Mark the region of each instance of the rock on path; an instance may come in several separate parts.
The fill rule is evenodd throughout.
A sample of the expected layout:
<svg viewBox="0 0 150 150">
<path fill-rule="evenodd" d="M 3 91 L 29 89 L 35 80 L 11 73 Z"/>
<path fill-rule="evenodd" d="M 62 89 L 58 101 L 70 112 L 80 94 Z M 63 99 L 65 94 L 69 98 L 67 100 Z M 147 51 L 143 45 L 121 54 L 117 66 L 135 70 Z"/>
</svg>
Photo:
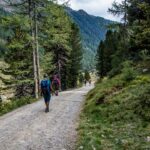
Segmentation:
<svg viewBox="0 0 150 150">
<path fill-rule="evenodd" d="M 78 125 L 78 121 L 79 115 L 84 97 L 84 96 L 92 87 L 89 86 L 70 91 L 62 92 L 59 97 L 52 97 L 50 108 L 50 112 L 45 114 L 44 109 L 44 104 L 42 100 L 39 101 L 33 104 L 28 105 L 18 109 L 1 117 L 0 118 L 0 150 L 73 150 L 76 140 L 77 134 L 76 129 Z"/>
</svg>

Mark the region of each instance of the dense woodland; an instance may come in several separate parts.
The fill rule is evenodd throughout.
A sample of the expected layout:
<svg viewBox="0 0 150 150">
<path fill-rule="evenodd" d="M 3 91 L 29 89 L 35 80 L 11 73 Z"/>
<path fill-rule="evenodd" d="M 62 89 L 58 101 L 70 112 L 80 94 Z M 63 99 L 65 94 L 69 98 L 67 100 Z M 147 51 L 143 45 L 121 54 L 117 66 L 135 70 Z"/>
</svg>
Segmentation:
<svg viewBox="0 0 150 150">
<path fill-rule="evenodd" d="M 111 29 L 107 31 L 107 32 L 105 40 L 100 42 L 97 52 L 97 66 L 98 74 L 102 77 L 106 76 L 107 75 L 113 76 L 121 72 L 122 66 L 123 64 L 126 60 L 131 61 L 136 65 L 142 61 L 143 61 L 148 65 L 148 58 L 150 54 L 150 20 L 149 16 L 150 12 L 150 2 L 147 0 L 143 1 L 133 0 L 128 0 L 124 1 L 120 4 L 114 2 L 112 8 L 108 11 L 114 15 L 118 15 L 123 16 L 122 21 L 124 22 L 119 24 L 115 24 L 109 27 Z M 144 66 L 147 68 L 149 66 Z"/>
<path fill-rule="evenodd" d="M 55 74 L 58 74 L 61 80 L 63 90 L 70 88 L 77 87 L 78 78 L 81 70 L 82 48 L 78 27 L 73 23 L 64 10 L 63 6 L 60 6 L 55 3 L 56 2 L 44 0 L 24 0 L 20 1 L 12 1 L 14 2 L 5 1 L 4 5 L 0 9 L 2 13 L 0 13 L 0 46 L 1 60 L 5 61 L 8 65 L 6 69 L 1 68 L 2 73 L 5 75 L 10 74 L 11 78 L 6 80 L 6 79 L 1 78 L 2 82 L 6 85 L 12 85 L 15 89 L 15 96 L 19 97 L 26 96 L 34 95 L 38 98 L 39 90 L 39 83 L 44 73 L 48 74 L 50 78 Z"/>
</svg>

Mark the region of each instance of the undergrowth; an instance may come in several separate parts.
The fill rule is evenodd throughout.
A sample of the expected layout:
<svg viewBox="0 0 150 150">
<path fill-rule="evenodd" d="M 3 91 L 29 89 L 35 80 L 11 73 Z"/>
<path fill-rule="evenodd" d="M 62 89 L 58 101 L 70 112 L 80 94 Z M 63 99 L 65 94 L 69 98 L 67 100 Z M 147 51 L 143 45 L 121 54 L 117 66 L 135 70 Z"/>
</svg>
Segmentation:
<svg viewBox="0 0 150 150">
<path fill-rule="evenodd" d="M 80 125 L 78 129 L 79 133 L 79 141 L 77 145 L 77 149 L 92 150 L 150 150 L 150 75 L 132 75 L 132 71 L 127 71 L 133 78 L 128 78 L 125 73 L 123 73 L 111 79 L 103 79 L 103 81 L 99 81 L 94 89 L 88 93 L 84 107 L 81 117 Z"/>
<path fill-rule="evenodd" d="M 15 109 L 25 105 L 30 104 L 36 101 L 37 100 L 32 97 L 23 97 L 19 99 L 13 99 L 9 101 L 3 102 L 4 103 L 0 102 L 0 116 L 9 112 Z"/>
</svg>

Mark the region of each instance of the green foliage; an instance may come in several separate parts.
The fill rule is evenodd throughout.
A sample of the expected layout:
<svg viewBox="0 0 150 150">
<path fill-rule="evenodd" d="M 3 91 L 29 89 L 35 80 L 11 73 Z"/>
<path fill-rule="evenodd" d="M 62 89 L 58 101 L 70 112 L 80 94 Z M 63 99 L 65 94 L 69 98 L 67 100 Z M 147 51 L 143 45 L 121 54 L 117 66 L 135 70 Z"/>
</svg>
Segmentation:
<svg viewBox="0 0 150 150">
<path fill-rule="evenodd" d="M 99 76 L 103 77 L 104 75 L 104 43 L 105 42 L 101 41 L 97 51 L 96 59 L 97 61 L 96 68 Z"/>
<path fill-rule="evenodd" d="M 82 86 L 84 81 L 84 78 L 83 73 L 80 73 L 79 76 L 79 80 L 80 86 Z"/>
<path fill-rule="evenodd" d="M 75 11 L 69 8 L 65 8 L 70 17 L 71 15 L 72 20 L 77 24 L 80 30 L 81 37 L 83 48 L 83 61 L 82 59 L 83 66 L 83 70 L 88 69 L 86 70 L 90 70 L 89 71 L 95 68 L 95 56 L 98 45 L 100 40 L 104 40 L 107 30 L 107 25 L 108 25 L 114 22 L 113 21 L 107 20 L 103 18 L 99 17 L 96 17 L 88 14 L 84 11 L 83 10 Z"/>
<path fill-rule="evenodd" d="M 122 17 L 122 20 L 124 23 L 125 26 L 127 23 L 127 13 L 129 5 L 128 0 L 124 0 L 119 3 L 115 1 L 113 2 L 112 7 L 113 8 L 109 8 L 108 11 L 114 15 L 116 16 L 117 15 Z"/>
<path fill-rule="evenodd" d="M 112 71 L 111 74 L 113 74 L 119 70 L 120 66 L 124 59 L 123 60 L 124 55 L 122 54 L 124 54 L 123 50 L 124 50 L 124 43 L 120 43 L 119 41 L 121 38 L 120 33 L 116 31 L 114 31 L 108 30 L 107 34 L 106 35 L 106 39 L 103 41 L 101 41 L 97 51 L 97 55 L 96 57 L 97 61 L 96 68 L 99 76 L 100 75 L 102 77 L 108 75 L 110 71 Z"/>
<path fill-rule="evenodd" d="M 137 74 L 137 72 L 135 70 L 132 66 L 132 62 L 130 61 L 126 61 L 125 63 L 124 61 L 122 72 L 122 79 L 126 81 L 130 81 L 136 78 Z"/>
<path fill-rule="evenodd" d="M 90 73 L 86 70 L 84 74 L 84 78 L 87 82 L 88 81 L 91 79 Z"/>
<path fill-rule="evenodd" d="M 97 56 L 98 55 L 97 67 L 98 73 L 106 69 L 105 75 L 108 75 L 113 78 L 109 79 L 105 78 L 96 84 L 96 87 L 88 94 L 87 98 L 81 118 L 81 122 L 79 130 L 80 134 L 79 148 L 81 144 L 85 150 L 92 149 L 128 149 L 132 150 L 137 149 L 149 149 L 150 146 L 149 141 L 150 128 L 149 124 L 150 118 L 150 113 L 149 109 L 150 105 L 149 98 L 150 100 L 150 88 L 149 61 L 149 46 L 150 40 L 149 35 L 150 21 L 149 17 L 150 11 L 150 2 L 147 0 L 137 1 L 139 0 L 125 0 L 120 3 L 114 2 L 113 7 L 109 10 L 112 14 L 117 15 L 123 15 L 124 24 L 119 24 L 114 28 L 113 32 L 110 36 L 106 37 L 105 43 L 107 49 L 101 46 L 98 50 Z M 100 65 L 103 60 L 103 69 Z M 145 74 L 141 74 L 145 71 L 142 70 L 147 70 Z M 109 57 L 105 61 L 105 56 Z M 103 56 L 102 59 L 98 56 Z"/>
<path fill-rule="evenodd" d="M 7 36 L 7 42 L 6 44 L 7 50 L 4 57 L 5 61 L 9 64 L 9 69 L 8 67 L 5 71 L 5 75 L 8 71 L 9 73 L 9 74 L 13 76 L 13 80 L 7 82 L 10 84 L 15 84 L 16 86 L 16 95 L 20 96 L 21 94 L 22 96 L 27 95 L 24 93 L 30 93 L 31 95 L 33 89 L 33 84 L 32 79 L 33 81 L 32 68 L 33 70 L 32 61 L 32 54 L 31 45 L 29 44 L 31 39 L 29 32 L 30 32 L 29 18 L 28 17 L 24 17 L 21 15 L 20 15 L 14 14 L 16 15 L 11 15 L 4 18 L 6 19 L 3 19 L 2 24 L 5 31 L 10 30 L 12 34 L 8 35 Z M 27 92 L 30 91 L 32 91 L 31 92 Z M 32 85 L 31 83 L 32 81 Z"/>
<path fill-rule="evenodd" d="M 42 45 L 45 50 L 45 57 L 43 58 L 46 58 L 47 53 L 51 54 L 51 58 L 48 64 L 52 66 L 45 65 L 48 67 L 44 67 L 44 63 L 43 66 L 48 72 L 47 73 L 51 76 L 54 74 L 58 74 L 61 80 L 62 89 L 72 88 L 77 86 L 78 76 L 79 76 L 79 72 L 82 68 L 81 64 L 82 54 L 82 48 L 80 40 L 79 30 L 74 23 L 72 23 L 70 19 L 65 12 L 63 8 L 63 7 L 54 4 L 48 5 L 44 11 L 44 13 L 48 14 L 44 17 L 44 22 L 43 22 L 40 30 L 42 31 L 43 39 L 41 39 Z"/>
<path fill-rule="evenodd" d="M 80 70 L 81 72 L 82 67 L 81 63 L 82 57 L 82 47 L 80 38 L 79 31 L 78 27 L 73 23 L 72 25 L 72 29 L 71 40 L 72 50 L 70 56 L 70 62 L 68 68 L 68 87 L 71 88 L 77 87 L 77 83 L 79 75 Z"/>
<path fill-rule="evenodd" d="M 75 24 L 73 24 L 68 16 L 64 10 L 64 8 L 51 1 L 47 1 L 37 0 L 35 3 L 36 9 L 33 8 L 33 2 L 31 5 L 31 13 L 29 13 L 29 1 L 25 1 L 23 4 L 21 1 L 12 6 L 13 12 L 8 15 L 2 17 L 0 28 L 3 32 L 10 33 L 5 35 L 6 40 L 5 42 L 5 46 L 7 49 L 4 56 L 5 61 L 9 64 L 9 68 L 4 70 L 4 74 L 9 74 L 14 78 L 10 80 L 3 80 L 4 84 L 9 84 L 15 85 L 15 95 L 19 97 L 34 94 L 34 87 L 33 54 L 34 44 L 33 38 L 34 30 L 32 27 L 35 18 L 37 22 L 38 30 L 37 35 L 40 61 L 40 65 L 41 79 L 44 73 L 46 73 L 50 76 L 58 73 L 64 90 L 70 87 L 76 87 L 79 75 L 79 72 L 82 68 L 81 64 L 82 54 L 82 48 L 80 40 L 79 31 Z M 38 19 L 34 15 L 34 9 L 37 13 Z"/>
<path fill-rule="evenodd" d="M 8 14 L 4 9 L 0 7 L 0 58 L 3 57 L 4 54 L 6 50 L 6 45 L 5 47 L 6 41 L 6 37 L 9 33 L 9 31 L 7 32 L 5 32 L 3 26 L 2 25 L 2 21 L 3 17 L 7 16 Z"/>
<path fill-rule="evenodd" d="M 20 107 L 24 105 L 30 104 L 36 101 L 36 100 L 32 98 L 34 97 L 23 97 L 20 99 L 14 99 L 10 101 L 7 101 L 3 103 L 0 103 L 0 116 L 4 114 L 14 110 L 15 109 Z"/>
<path fill-rule="evenodd" d="M 102 74 L 101 76 L 105 75 L 109 75 L 111 77 L 121 72 L 121 66 L 123 62 L 127 60 L 131 60 L 134 62 L 140 62 L 142 57 L 142 60 L 143 58 L 145 62 L 149 59 L 149 54 L 150 46 L 149 48 L 150 38 L 149 33 L 150 29 L 149 22 L 150 7 L 150 3 L 146 0 L 142 1 L 134 0 L 125 0 L 120 3 L 114 2 L 112 8 L 108 11 L 115 15 L 123 15 L 124 24 L 117 24 L 112 26 L 113 30 L 107 32 L 106 38 L 104 41 L 104 46 L 98 48 L 97 55 L 102 57 L 97 57 L 97 70 L 99 75 Z M 103 67 L 100 65 L 103 64 Z"/>
<path fill-rule="evenodd" d="M 131 50 L 135 50 L 136 52 L 140 52 L 142 50 L 147 50 L 149 51 L 150 49 L 149 43 L 150 41 L 150 16 L 149 18 L 150 10 L 150 4 L 149 2 L 145 0 L 146 1 L 140 2 L 135 3 L 137 4 L 133 3 L 134 4 L 130 3 L 135 6 L 134 7 L 138 9 L 140 13 L 140 16 L 134 16 L 136 17 L 132 18 L 132 22 L 130 22 L 134 25 L 133 28 L 134 33 L 131 37 L 131 43 L 132 45 Z M 131 12 L 129 12 L 129 15 L 132 16 Z M 149 52 L 147 53 L 150 54 Z"/>
<path fill-rule="evenodd" d="M 139 54 L 139 55 L 143 61 L 145 61 L 150 60 L 150 55 L 148 51 L 149 50 L 144 49 L 146 50 L 141 51 Z"/>
<path fill-rule="evenodd" d="M 132 149 L 130 150 L 139 149 L 148 149 L 149 145 L 147 139 L 150 133 L 149 130 L 150 129 L 149 122 L 149 101 L 150 97 L 149 93 L 150 83 L 150 76 L 141 75 L 134 79 L 130 83 L 122 79 L 122 74 L 111 79 L 103 79 L 103 81 L 97 83 L 95 88 L 91 91 L 89 93 L 86 98 L 86 101 L 81 117 L 80 125 L 78 129 L 80 136 L 77 148 L 78 150 L 82 146 L 84 150 L 91 150 L 93 147 L 100 150 L 107 149 L 118 149 L 116 150 L 125 149 Z"/>
<path fill-rule="evenodd" d="M 41 75 L 44 75 L 44 73 L 49 74 L 47 75 L 51 76 L 51 72 L 56 68 L 54 67 L 56 66 L 52 65 L 52 53 L 50 52 L 44 52 L 43 56 L 42 54 L 40 58 L 41 66 Z"/>
</svg>

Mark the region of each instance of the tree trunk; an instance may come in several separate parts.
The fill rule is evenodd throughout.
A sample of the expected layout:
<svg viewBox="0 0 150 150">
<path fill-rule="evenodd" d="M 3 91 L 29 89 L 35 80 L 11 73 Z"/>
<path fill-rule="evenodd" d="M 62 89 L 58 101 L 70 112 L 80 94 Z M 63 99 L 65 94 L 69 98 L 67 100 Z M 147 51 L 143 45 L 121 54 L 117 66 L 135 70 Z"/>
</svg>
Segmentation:
<svg viewBox="0 0 150 150">
<path fill-rule="evenodd" d="M 59 59 L 58 61 L 58 71 L 59 79 L 61 82 L 61 64 Z"/>
<path fill-rule="evenodd" d="M 127 24 L 127 0 L 123 1 L 125 2 L 124 6 L 125 4 L 124 8 L 125 7 L 124 21 L 125 21 L 124 24 L 125 28 Z"/>
<path fill-rule="evenodd" d="M 35 45 L 36 49 L 36 60 L 37 74 L 37 83 L 38 85 L 37 84 L 38 88 L 38 93 L 39 95 L 40 85 L 40 69 L 39 54 L 39 50 L 38 35 L 38 31 L 37 16 L 37 10 L 35 5 L 34 11 L 35 17 L 34 16 L 35 28 L 35 41 L 36 47 Z"/>
<path fill-rule="evenodd" d="M 36 42 L 35 38 L 35 34 L 33 22 L 33 16 L 32 9 L 36 9 L 35 8 L 35 2 L 34 4 L 32 0 L 28 0 L 29 8 L 29 13 L 30 23 L 31 29 L 32 43 L 33 57 L 33 64 L 34 78 L 34 94 L 36 99 L 38 99 L 38 81 L 37 70 L 36 55 L 36 46 L 35 43 L 36 45 L 35 41 Z M 34 15 L 35 17 L 35 12 Z M 32 7 L 33 4 L 33 8 Z"/>
</svg>

